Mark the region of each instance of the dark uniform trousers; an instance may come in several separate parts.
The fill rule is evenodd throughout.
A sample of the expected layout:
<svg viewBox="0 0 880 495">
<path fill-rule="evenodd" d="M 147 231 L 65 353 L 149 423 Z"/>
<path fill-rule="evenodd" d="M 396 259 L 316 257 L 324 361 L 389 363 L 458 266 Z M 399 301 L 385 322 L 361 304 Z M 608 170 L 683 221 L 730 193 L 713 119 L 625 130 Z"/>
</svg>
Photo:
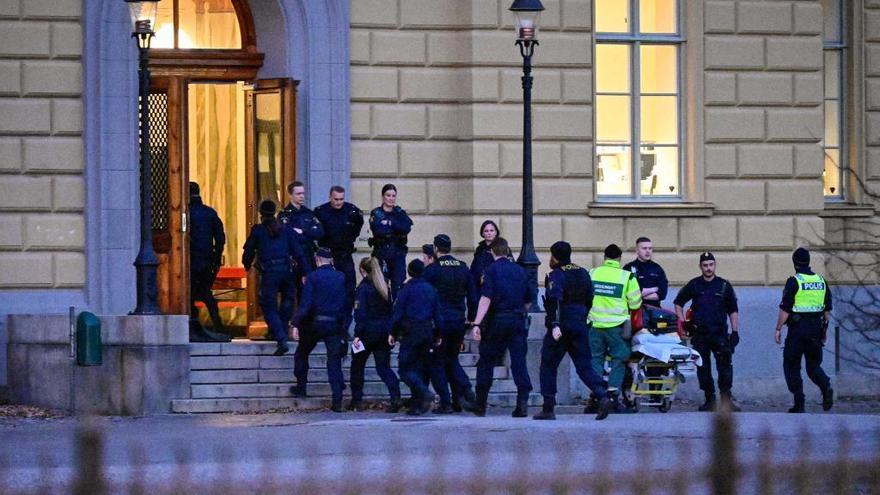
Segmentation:
<svg viewBox="0 0 880 495">
<path fill-rule="evenodd" d="M 403 325 L 405 329 L 401 338 L 398 360 L 398 369 L 401 379 L 410 389 L 413 396 L 420 399 L 428 394 L 429 390 L 426 382 L 423 378 L 433 358 L 432 353 L 434 344 L 433 331 L 430 322 L 408 322 Z"/>
<path fill-rule="evenodd" d="M 387 278 L 391 281 L 392 291 L 397 292 L 403 284 L 407 276 L 406 269 L 406 249 L 388 245 L 380 248 L 375 251 L 375 255 L 383 262 Z"/>
<path fill-rule="evenodd" d="M 594 370 L 591 363 L 591 353 L 589 343 L 589 328 L 584 320 L 567 320 L 563 319 L 560 323 L 562 334 L 561 338 L 557 341 L 552 338 L 552 331 L 547 331 L 544 338 L 541 352 L 540 375 L 541 394 L 546 398 L 555 398 L 557 391 L 557 374 L 558 368 L 566 353 L 570 356 L 578 375 L 585 385 L 598 397 L 604 397 L 606 393 L 606 386 L 604 381 Z"/>
<path fill-rule="evenodd" d="M 343 323 L 346 330 L 351 322 L 351 316 L 354 305 L 356 285 L 356 277 L 353 259 L 351 254 L 346 254 L 342 255 L 334 252 L 333 260 L 334 268 L 338 271 L 342 272 L 345 278 L 346 303 L 343 311 L 347 318 Z"/>
<path fill-rule="evenodd" d="M 805 361 L 806 372 L 811 381 L 824 391 L 830 387 L 830 379 L 821 367 L 823 356 L 823 324 L 820 316 L 806 316 L 792 314 L 789 318 L 788 328 L 783 355 L 783 362 L 784 374 L 789 391 L 793 394 L 796 403 L 804 403 L 803 382 L 800 371 L 800 364 L 803 357 Z M 796 318 L 796 322 L 791 321 Z"/>
<path fill-rule="evenodd" d="M 692 336 L 692 346 L 701 356 L 703 360 L 703 365 L 697 368 L 697 375 L 700 388 L 705 393 L 711 395 L 715 393 L 715 386 L 711 369 L 713 355 L 718 376 L 718 388 L 723 396 L 730 396 L 733 380 L 732 351 L 725 328 L 708 330 L 701 329 Z"/>
<path fill-rule="evenodd" d="M 459 356 L 462 344 L 467 331 L 463 320 L 441 320 L 440 328 L 442 339 L 441 347 L 435 349 L 435 360 L 439 363 L 438 367 L 442 370 L 442 374 L 451 390 L 451 400 L 454 401 L 465 394 L 467 390 L 471 388 L 471 383 L 469 378 L 459 362 Z"/>
<path fill-rule="evenodd" d="M 479 359 L 477 365 L 477 389 L 489 390 L 492 384 L 494 368 L 499 359 L 503 357 L 504 351 L 509 351 L 513 378 L 518 391 L 518 399 L 526 399 L 532 388 L 526 364 L 527 344 L 527 331 L 524 314 L 511 312 L 492 315 L 491 319 L 482 334 L 479 349 Z"/>
<path fill-rule="evenodd" d="M 258 298 L 264 318 L 273 337 L 279 345 L 286 344 L 288 337 L 287 327 L 292 315 L 294 291 L 294 285 L 289 271 L 265 271 L 260 274 L 261 284 Z M 281 303 L 279 308 L 278 299 L 279 293 L 281 297 Z"/>
<path fill-rule="evenodd" d="M 202 301 L 206 307 L 213 325 L 213 330 L 218 332 L 223 330 L 223 326 L 219 311 L 218 304 L 211 290 L 216 277 L 216 272 L 209 267 L 199 269 L 193 269 L 191 272 L 191 315 L 196 318 L 198 317 L 198 310 L 195 305 L 195 301 Z"/>
<path fill-rule="evenodd" d="M 345 388 L 342 366 L 342 360 L 347 353 L 347 343 L 342 328 L 341 322 L 337 317 L 323 316 L 316 316 L 308 328 L 300 330 L 300 339 L 294 355 L 294 374 L 296 378 L 298 387 L 304 390 L 308 382 L 309 356 L 319 342 L 325 342 L 326 352 L 328 377 L 334 402 L 340 402 Z"/>
<path fill-rule="evenodd" d="M 372 354 L 374 359 L 376 371 L 380 378 L 387 387 L 392 400 L 399 399 L 401 394 L 398 377 L 391 368 L 391 348 L 388 344 L 388 333 L 377 332 L 365 335 L 361 340 L 365 347 L 364 351 L 353 354 L 351 364 L 351 376 L 350 380 L 352 392 L 352 400 L 356 402 L 362 400 L 363 394 L 365 369 L 368 358 Z"/>
</svg>

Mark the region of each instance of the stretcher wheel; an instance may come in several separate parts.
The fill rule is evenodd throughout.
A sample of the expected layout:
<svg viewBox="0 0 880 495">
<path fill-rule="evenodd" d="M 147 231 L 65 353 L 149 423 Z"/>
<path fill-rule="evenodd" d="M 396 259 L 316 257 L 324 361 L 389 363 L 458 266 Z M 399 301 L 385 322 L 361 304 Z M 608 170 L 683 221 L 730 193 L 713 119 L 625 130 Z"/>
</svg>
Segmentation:
<svg viewBox="0 0 880 495">
<path fill-rule="evenodd" d="M 670 412 L 672 404 L 671 400 L 667 397 L 662 400 L 662 405 L 658 406 L 658 410 L 662 413 Z"/>
</svg>

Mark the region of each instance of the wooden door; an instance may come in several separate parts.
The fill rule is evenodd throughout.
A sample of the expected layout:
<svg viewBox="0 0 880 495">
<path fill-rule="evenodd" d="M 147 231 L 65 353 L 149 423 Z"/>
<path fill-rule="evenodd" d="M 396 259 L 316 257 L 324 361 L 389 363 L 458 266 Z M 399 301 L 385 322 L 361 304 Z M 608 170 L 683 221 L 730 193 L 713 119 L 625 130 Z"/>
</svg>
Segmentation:
<svg viewBox="0 0 880 495">
<path fill-rule="evenodd" d="M 257 81 L 246 93 L 246 163 L 247 217 L 249 226 L 259 222 L 258 206 L 261 201 L 268 199 L 275 201 L 280 210 L 287 201 L 286 185 L 295 179 L 296 167 L 296 90 L 297 82 L 290 79 L 269 79 Z M 258 302 L 259 279 L 256 270 L 252 270 L 248 275 L 248 332 L 248 338 L 265 338 L 268 329 L 262 318 Z"/>
</svg>

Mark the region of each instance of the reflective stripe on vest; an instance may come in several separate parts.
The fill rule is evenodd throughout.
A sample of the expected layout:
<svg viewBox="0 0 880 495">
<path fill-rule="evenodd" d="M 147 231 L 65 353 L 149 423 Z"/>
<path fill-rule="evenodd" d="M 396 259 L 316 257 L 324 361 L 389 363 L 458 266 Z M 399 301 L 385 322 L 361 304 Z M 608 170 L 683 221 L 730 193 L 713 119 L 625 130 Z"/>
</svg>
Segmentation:
<svg viewBox="0 0 880 495">
<path fill-rule="evenodd" d="M 604 265 L 593 269 L 590 273 L 593 282 L 594 292 L 593 305 L 589 315 L 589 320 L 598 328 L 608 328 L 620 325 L 630 317 L 626 296 L 624 292 L 631 273 L 612 266 Z"/>
<path fill-rule="evenodd" d="M 792 313 L 816 313 L 824 311 L 825 307 L 826 283 L 822 277 L 816 274 L 808 275 L 799 273 L 795 275 L 798 285 L 798 290 L 795 295 Z"/>
</svg>

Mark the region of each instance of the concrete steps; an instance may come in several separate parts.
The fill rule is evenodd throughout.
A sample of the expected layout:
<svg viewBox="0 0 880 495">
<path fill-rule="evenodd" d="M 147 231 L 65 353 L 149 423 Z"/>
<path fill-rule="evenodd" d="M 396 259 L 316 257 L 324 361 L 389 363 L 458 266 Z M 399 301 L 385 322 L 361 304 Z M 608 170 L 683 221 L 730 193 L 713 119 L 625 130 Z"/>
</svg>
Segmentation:
<svg viewBox="0 0 880 495">
<path fill-rule="evenodd" d="M 271 356 L 275 349 L 275 343 L 238 340 L 229 343 L 190 343 L 191 377 L 191 398 L 172 401 L 172 411 L 178 413 L 257 412 L 284 409 L 309 409 L 330 407 L 330 387 L 327 381 L 326 350 L 323 344 L 319 344 L 310 356 L 309 382 L 307 391 L 310 396 L 302 400 L 291 397 L 289 387 L 295 383 L 293 372 L 293 353 L 296 343 L 292 343 L 290 352 L 284 356 Z M 507 366 L 497 366 L 494 371 L 494 380 L 489 404 L 505 407 L 514 407 L 516 397 L 516 389 Z M 387 400 L 387 389 L 376 373 L 372 356 L 368 361 L 365 377 L 364 395 L 367 400 Z M 476 375 L 477 343 L 467 342 L 459 360 L 467 374 L 473 381 Z M 347 387 L 350 379 L 350 355 L 343 360 L 343 371 Z M 542 399 L 534 392 L 530 399 L 530 405 L 539 405 Z M 392 368 L 397 369 L 397 348 L 394 349 L 391 360 Z M 409 389 L 401 382 L 402 395 L 409 396 Z"/>
</svg>

